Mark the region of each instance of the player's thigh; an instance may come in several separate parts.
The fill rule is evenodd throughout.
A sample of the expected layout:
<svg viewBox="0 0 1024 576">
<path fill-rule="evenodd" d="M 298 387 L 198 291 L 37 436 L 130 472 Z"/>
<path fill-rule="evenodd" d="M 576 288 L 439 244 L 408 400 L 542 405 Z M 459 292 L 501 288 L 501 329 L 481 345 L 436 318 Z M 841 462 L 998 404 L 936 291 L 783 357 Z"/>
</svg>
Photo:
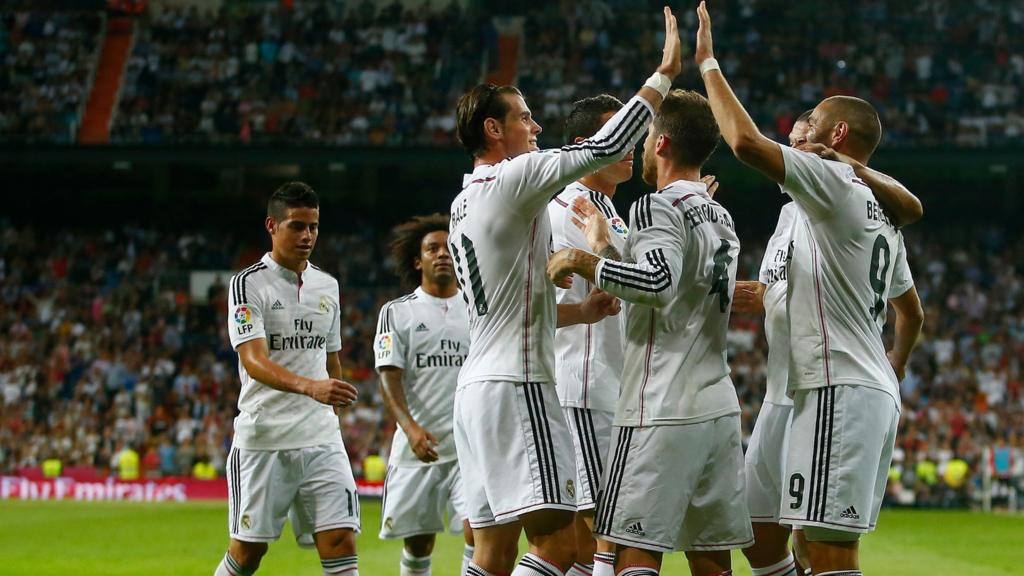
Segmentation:
<svg viewBox="0 0 1024 576">
<path fill-rule="evenodd" d="M 382 502 L 380 539 L 402 539 L 414 536 L 441 532 L 445 530 L 444 515 L 448 500 L 447 473 L 454 463 L 443 463 L 424 466 L 390 466 L 385 482 L 384 497 Z"/>
<path fill-rule="evenodd" d="M 797 526 L 816 526 L 826 529 L 863 533 L 873 530 L 884 489 L 878 490 L 878 484 L 884 481 L 890 463 L 898 411 L 895 400 L 885 392 L 868 387 L 844 385 L 797 392 L 787 460 L 787 486 L 782 508 L 782 520 Z"/>
<path fill-rule="evenodd" d="M 777 524 L 783 489 L 783 481 L 792 406 L 765 402 L 759 413 L 744 456 L 747 502 L 752 522 Z"/>
<path fill-rule="evenodd" d="M 461 387 L 455 425 L 461 430 L 456 440 L 467 498 L 469 519 L 474 528 L 509 521 L 536 510 L 555 509 L 575 512 L 574 485 L 575 478 L 574 461 L 571 436 L 558 403 L 554 385 L 545 383 L 480 382 Z M 490 519 L 480 517 L 481 505 L 473 502 L 482 494 L 491 513 Z"/>
<path fill-rule="evenodd" d="M 295 522 L 296 533 L 311 533 L 315 534 L 331 530 L 345 529 L 356 533 L 360 532 L 360 510 L 357 489 L 348 458 L 341 443 L 316 446 L 302 449 L 304 467 L 301 484 L 294 500 Z"/>
<path fill-rule="evenodd" d="M 453 534 L 460 534 L 464 532 L 464 523 L 467 517 L 466 510 L 466 496 L 460 468 L 457 461 L 448 463 L 444 485 L 444 491 L 447 495 L 446 505 L 448 520 L 448 531 Z"/>
<path fill-rule="evenodd" d="M 227 470 L 229 489 L 229 532 L 232 539 L 244 542 L 266 542 L 275 541 L 280 537 L 291 503 L 298 491 L 301 478 L 301 459 L 297 450 L 263 451 L 233 447 L 228 455 Z"/>
<path fill-rule="evenodd" d="M 754 543 L 747 503 L 740 419 L 738 414 L 720 417 L 705 423 L 706 429 L 693 429 L 694 434 L 686 442 L 706 442 L 710 451 L 703 465 L 697 485 L 693 488 L 683 521 L 684 528 L 679 540 L 679 547 L 687 551 L 712 552 L 743 548 Z M 721 558 L 722 554 L 709 554 L 709 557 Z"/>
<path fill-rule="evenodd" d="M 708 428 L 704 423 L 684 426 L 612 427 L 612 445 L 595 514 L 594 533 L 603 539 L 624 546 L 660 553 L 675 550 L 682 530 L 682 520 L 693 492 L 697 487 L 704 464 L 711 454 L 699 431 Z"/>
<path fill-rule="evenodd" d="M 578 511 L 592 511 L 595 506 L 610 442 L 613 413 L 604 411 L 572 407 L 564 407 L 563 411 L 573 443 L 577 481 L 573 485 Z"/>
</svg>

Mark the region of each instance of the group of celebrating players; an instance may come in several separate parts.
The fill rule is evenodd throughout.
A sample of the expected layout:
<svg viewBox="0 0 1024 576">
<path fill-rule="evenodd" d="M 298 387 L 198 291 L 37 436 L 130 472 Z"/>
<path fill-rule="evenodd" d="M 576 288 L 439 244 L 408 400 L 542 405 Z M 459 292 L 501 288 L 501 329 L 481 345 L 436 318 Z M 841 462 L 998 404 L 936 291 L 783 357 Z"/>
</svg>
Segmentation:
<svg viewBox="0 0 1024 576">
<path fill-rule="evenodd" d="M 800 117 L 786 147 L 762 136 L 729 87 L 713 53 L 710 17 L 701 1 L 695 55 L 708 95 L 670 89 L 683 64 L 675 15 L 666 7 L 664 59 L 642 88 L 625 104 L 606 94 L 578 101 L 567 119 L 565 146 L 541 152 L 535 143 L 541 130 L 516 87 L 479 85 L 457 103 L 457 134 L 475 162 L 448 214 L 417 217 L 395 229 L 392 252 L 400 277 L 415 291 L 382 307 L 373 348 L 385 403 L 397 423 L 384 490 L 380 537 L 404 540 L 400 574 L 430 575 L 435 534 L 451 529 L 465 533 L 464 576 L 651 576 L 659 573 L 664 552 L 684 550 L 694 576 L 731 575 L 730 550 L 743 549 L 755 575 L 859 575 L 858 538 L 874 529 L 885 487 L 900 411 L 898 383 L 924 321 L 899 228 L 921 217 L 921 204 L 901 183 L 866 166 L 882 135 L 874 107 L 855 97 L 831 97 Z M 339 284 L 308 261 L 318 233 L 317 195 L 302 183 L 289 183 L 273 193 L 266 223 L 273 251 L 232 279 L 227 326 L 238 354 L 243 385 L 228 464 L 230 545 L 215 575 L 251 575 L 290 515 L 299 541 L 317 547 L 325 574 L 357 575 L 358 496 L 334 411 L 356 399 L 356 388 L 341 380 Z M 731 214 L 713 199 L 720 183 L 700 171 L 722 138 L 741 161 L 775 181 L 792 201 L 783 207 L 756 280 L 736 282 L 739 244 Z M 767 393 L 745 455 L 742 446 L 739 404 L 727 360 L 726 341 L 730 312 L 764 313 L 769 348 Z M 611 203 L 617 186 L 632 177 L 633 150 L 644 133 L 642 179 L 657 189 L 632 204 L 628 226 Z M 881 333 L 891 302 L 896 317 L 893 347 L 886 352 Z M 525 533 L 530 549 L 519 558 L 519 534 Z"/>
</svg>

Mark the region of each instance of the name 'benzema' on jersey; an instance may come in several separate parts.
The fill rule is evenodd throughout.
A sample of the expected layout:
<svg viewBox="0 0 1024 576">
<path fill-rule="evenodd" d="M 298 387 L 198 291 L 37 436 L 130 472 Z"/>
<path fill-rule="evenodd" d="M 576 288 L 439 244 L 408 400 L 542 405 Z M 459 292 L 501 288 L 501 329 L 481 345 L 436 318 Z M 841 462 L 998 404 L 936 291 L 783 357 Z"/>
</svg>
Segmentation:
<svg viewBox="0 0 1024 576">
<path fill-rule="evenodd" d="M 261 338 L 266 340 L 270 360 L 298 375 L 318 380 L 329 377 L 326 366 L 327 353 L 341 350 L 339 289 L 336 279 L 309 264 L 300 278 L 292 271 L 279 265 L 267 254 L 256 264 L 235 275 L 231 280 L 228 302 L 228 332 L 234 349 L 246 342 Z M 251 377 L 240 361 L 238 370 L 242 385 L 238 403 L 240 412 L 235 421 L 234 445 L 240 448 L 281 450 L 341 442 L 337 420 L 332 408 L 305 395 L 283 392 L 265 385 Z"/>
</svg>

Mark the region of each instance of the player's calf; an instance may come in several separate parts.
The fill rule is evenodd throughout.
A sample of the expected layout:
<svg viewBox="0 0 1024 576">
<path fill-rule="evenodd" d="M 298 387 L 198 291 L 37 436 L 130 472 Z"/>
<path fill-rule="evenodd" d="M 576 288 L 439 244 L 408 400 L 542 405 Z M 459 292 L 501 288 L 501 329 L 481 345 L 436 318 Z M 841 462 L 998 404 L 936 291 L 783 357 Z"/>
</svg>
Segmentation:
<svg viewBox="0 0 1024 576">
<path fill-rule="evenodd" d="M 431 558 L 436 539 L 434 534 L 424 534 L 405 538 L 400 565 L 400 576 L 430 576 L 432 572 L 431 567 Z"/>
<path fill-rule="evenodd" d="M 794 558 L 788 549 L 788 542 L 790 534 L 790 529 L 775 523 L 765 522 L 754 522 L 752 526 L 754 537 L 754 544 L 742 550 L 750 565 L 754 576 L 770 575 L 775 576 L 803 576 L 797 570 Z"/>
<path fill-rule="evenodd" d="M 358 576 L 358 558 L 356 554 L 356 539 L 354 530 L 346 529 L 328 530 L 314 534 L 314 538 L 321 561 L 324 576 L 343 574 L 347 576 Z"/>
<path fill-rule="evenodd" d="M 268 550 L 268 544 L 262 543 L 246 542 L 232 539 L 228 550 L 215 571 L 215 576 L 249 576 L 255 573 L 258 568 L 262 558 Z"/>
<path fill-rule="evenodd" d="M 530 546 L 530 552 L 523 557 L 513 574 L 515 576 L 549 576 L 551 567 L 557 568 L 559 574 L 564 574 L 572 565 L 576 557 L 576 549 L 575 512 L 556 509 L 543 509 L 523 515 L 520 519 Z"/>
</svg>

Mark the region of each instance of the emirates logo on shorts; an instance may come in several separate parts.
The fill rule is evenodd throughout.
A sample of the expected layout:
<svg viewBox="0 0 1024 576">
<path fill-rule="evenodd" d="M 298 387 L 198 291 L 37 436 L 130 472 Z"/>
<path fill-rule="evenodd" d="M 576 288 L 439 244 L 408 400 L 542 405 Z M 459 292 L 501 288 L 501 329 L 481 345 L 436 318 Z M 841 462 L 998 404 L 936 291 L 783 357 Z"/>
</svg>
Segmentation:
<svg viewBox="0 0 1024 576">
<path fill-rule="evenodd" d="M 573 480 L 570 479 L 566 481 L 565 491 L 571 498 L 575 498 L 575 488 Z"/>
</svg>

